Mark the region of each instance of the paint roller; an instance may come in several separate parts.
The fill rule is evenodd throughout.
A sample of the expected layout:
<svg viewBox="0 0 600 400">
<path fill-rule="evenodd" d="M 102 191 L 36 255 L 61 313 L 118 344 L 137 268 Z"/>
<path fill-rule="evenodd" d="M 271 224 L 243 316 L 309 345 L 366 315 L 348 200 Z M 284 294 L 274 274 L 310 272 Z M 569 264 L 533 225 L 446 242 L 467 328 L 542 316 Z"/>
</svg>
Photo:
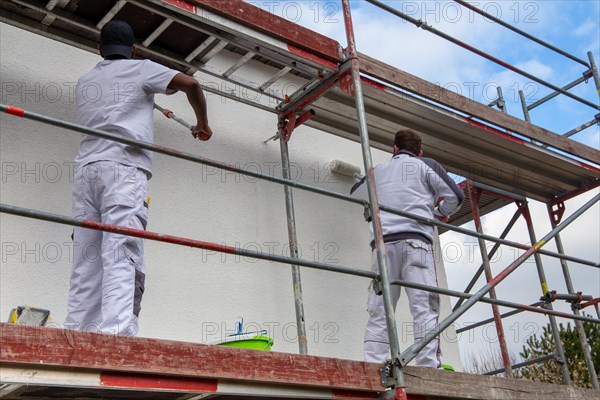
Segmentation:
<svg viewBox="0 0 600 400">
<path fill-rule="evenodd" d="M 361 171 L 359 167 L 340 160 L 333 160 L 331 169 L 333 173 L 335 173 L 346 176 L 358 179 L 362 178 Z"/>
</svg>

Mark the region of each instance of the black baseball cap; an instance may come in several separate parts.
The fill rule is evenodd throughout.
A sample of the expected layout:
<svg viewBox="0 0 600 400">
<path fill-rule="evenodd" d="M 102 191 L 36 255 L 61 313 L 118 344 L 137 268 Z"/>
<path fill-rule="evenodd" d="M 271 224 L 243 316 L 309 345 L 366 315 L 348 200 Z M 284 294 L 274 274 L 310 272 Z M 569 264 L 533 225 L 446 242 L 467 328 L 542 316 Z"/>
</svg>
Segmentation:
<svg viewBox="0 0 600 400">
<path fill-rule="evenodd" d="M 101 31 L 101 49 L 104 57 L 115 55 L 120 55 L 131 59 L 131 53 L 135 40 L 133 30 L 129 24 L 120 20 L 113 20 L 105 24 Z"/>
</svg>

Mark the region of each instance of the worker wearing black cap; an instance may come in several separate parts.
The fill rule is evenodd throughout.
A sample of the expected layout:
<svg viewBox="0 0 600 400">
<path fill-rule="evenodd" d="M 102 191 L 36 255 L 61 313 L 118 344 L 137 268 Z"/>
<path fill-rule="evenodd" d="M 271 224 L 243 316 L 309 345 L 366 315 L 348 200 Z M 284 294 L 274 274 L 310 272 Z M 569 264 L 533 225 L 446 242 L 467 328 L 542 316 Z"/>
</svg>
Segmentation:
<svg viewBox="0 0 600 400">
<path fill-rule="evenodd" d="M 130 25 L 125 22 L 115 20 L 107 23 L 101 30 L 100 54 L 105 59 L 79 79 L 76 91 L 77 114 L 81 124 L 128 138 L 153 143 L 154 93 L 171 94 L 181 90 L 185 93 L 198 121 L 190 133 L 207 141 L 212 134 L 208 121 L 204 94 L 198 82 L 189 76 L 148 60 L 134 60 L 136 52 L 134 33 Z M 143 239 L 81 228 L 74 228 L 74 258 L 70 286 L 66 327 L 72 329 L 127 335 L 137 335 L 139 314 L 145 279 Z M 77 218 L 145 230 L 148 217 L 148 194 L 147 183 L 152 175 L 152 152 L 143 149 L 93 136 L 84 135 L 76 158 L 77 168 L 73 185 L 73 215 Z"/>
</svg>

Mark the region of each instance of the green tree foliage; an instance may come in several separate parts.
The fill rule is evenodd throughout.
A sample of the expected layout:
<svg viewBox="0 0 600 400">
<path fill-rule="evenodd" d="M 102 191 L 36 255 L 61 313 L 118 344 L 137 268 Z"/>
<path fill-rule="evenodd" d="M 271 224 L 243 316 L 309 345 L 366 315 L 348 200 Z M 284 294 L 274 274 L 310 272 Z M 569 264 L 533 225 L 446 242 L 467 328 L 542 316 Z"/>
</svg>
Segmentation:
<svg viewBox="0 0 600 400">
<path fill-rule="evenodd" d="M 561 323 L 559 327 L 560 337 L 565 353 L 566 362 L 568 366 L 573 384 L 580 387 L 591 388 L 591 382 L 588 369 L 585 361 L 577 330 L 570 322 L 565 326 Z M 556 352 L 551 329 L 549 323 L 543 329 L 540 335 L 535 334 L 528 338 L 520 356 L 525 360 L 531 360 Z M 534 381 L 561 384 L 563 383 L 562 374 L 555 361 L 551 360 L 545 362 L 531 365 L 521 368 L 518 373 L 519 376 Z M 600 324 L 589 322 L 583 322 L 584 330 L 591 348 L 592 360 L 595 366 L 596 374 L 600 375 Z"/>
</svg>

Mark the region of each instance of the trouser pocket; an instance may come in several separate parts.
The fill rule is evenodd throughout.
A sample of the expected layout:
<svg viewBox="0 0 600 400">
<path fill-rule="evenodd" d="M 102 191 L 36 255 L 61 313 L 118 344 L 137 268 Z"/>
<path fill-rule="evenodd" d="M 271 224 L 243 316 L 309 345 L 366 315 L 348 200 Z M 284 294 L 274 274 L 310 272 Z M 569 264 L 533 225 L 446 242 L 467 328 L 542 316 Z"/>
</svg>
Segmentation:
<svg viewBox="0 0 600 400">
<path fill-rule="evenodd" d="M 142 272 L 136 269 L 135 274 L 134 298 L 133 310 L 134 316 L 138 317 L 141 310 L 141 304 L 142 298 L 145 288 L 145 274 Z"/>
</svg>

